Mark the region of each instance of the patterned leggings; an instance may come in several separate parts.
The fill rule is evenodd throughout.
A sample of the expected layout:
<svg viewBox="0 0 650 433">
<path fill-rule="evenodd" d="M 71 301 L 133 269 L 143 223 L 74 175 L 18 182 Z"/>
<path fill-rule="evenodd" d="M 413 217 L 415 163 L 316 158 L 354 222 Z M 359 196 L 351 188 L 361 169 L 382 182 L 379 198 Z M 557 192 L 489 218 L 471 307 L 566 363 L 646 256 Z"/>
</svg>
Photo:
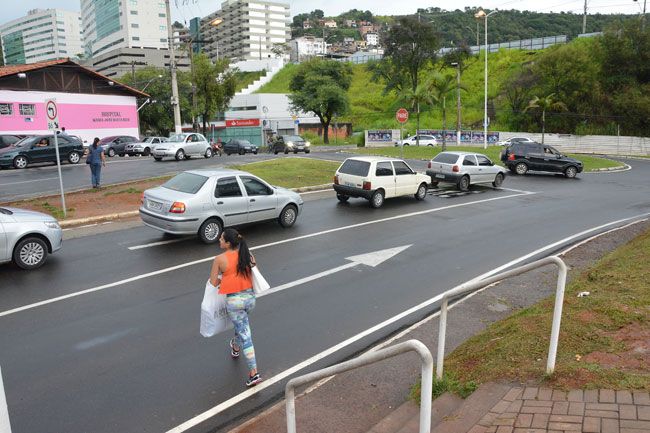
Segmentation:
<svg viewBox="0 0 650 433">
<path fill-rule="evenodd" d="M 246 359 L 249 370 L 254 370 L 257 368 L 255 355 L 248 315 L 251 310 L 255 307 L 256 299 L 255 295 L 252 289 L 248 289 L 234 294 L 227 295 L 226 300 L 226 307 L 228 315 L 233 323 L 237 345 L 241 348 Z"/>
</svg>

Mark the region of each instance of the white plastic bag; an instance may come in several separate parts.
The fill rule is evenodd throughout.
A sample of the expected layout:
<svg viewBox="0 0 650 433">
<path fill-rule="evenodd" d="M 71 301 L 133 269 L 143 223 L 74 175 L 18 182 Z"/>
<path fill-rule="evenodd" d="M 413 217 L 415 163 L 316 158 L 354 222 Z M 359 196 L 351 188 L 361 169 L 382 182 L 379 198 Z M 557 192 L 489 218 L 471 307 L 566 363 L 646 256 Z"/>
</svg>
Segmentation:
<svg viewBox="0 0 650 433">
<path fill-rule="evenodd" d="M 217 288 L 211 284 L 209 279 L 206 284 L 204 296 L 201 306 L 200 333 L 205 337 L 210 337 L 227 330 L 233 328 L 233 324 L 227 314 L 226 305 L 226 295 L 219 294 Z"/>
<path fill-rule="evenodd" d="M 260 295 L 267 291 L 270 287 L 270 285 L 263 276 L 259 270 L 257 266 L 251 268 L 252 274 L 253 289 L 256 295 Z"/>
</svg>

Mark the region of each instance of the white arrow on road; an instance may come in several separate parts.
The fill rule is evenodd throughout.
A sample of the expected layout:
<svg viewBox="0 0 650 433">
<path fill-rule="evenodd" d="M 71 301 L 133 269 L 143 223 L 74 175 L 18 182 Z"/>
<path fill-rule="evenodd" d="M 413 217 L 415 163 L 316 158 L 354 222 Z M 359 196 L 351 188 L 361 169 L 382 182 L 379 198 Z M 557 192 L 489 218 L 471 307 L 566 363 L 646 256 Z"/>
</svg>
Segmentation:
<svg viewBox="0 0 650 433">
<path fill-rule="evenodd" d="M 318 279 L 331 275 L 335 273 L 361 265 L 375 267 L 405 250 L 413 244 L 368 253 L 349 257 L 345 259 L 351 262 L 340 266 L 278 286 L 270 289 L 260 295 L 263 296 L 284 290 Z"/>
</svg>

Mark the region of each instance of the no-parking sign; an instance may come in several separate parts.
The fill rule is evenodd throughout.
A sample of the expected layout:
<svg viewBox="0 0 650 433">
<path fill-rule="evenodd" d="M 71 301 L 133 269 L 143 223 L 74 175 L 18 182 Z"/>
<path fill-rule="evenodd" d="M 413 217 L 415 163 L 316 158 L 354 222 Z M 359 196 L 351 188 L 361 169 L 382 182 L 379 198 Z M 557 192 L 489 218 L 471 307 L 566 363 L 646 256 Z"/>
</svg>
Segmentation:
<svg viewBox="0 0 650 433">
<path fill-rule="evenodd" d="M 48 99 L 45 103 L 47 120 L 48 126 L 48 130 L 55 131 L 59 129 L 59 125 L 58 110 L 55 99 Z"/>
</svg>

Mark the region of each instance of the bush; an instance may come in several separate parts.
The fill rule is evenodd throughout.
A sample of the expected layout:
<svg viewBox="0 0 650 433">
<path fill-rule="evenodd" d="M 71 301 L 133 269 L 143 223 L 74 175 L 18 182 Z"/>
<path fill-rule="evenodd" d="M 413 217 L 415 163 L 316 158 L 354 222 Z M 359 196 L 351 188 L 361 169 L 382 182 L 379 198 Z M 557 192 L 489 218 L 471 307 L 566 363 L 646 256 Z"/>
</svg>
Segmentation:
<svg viewBox="0 0 650 433">
<path fill-rule="evenodd" d="M 359 134 L 358 135 L 356 138 L 356 141 L 357 147 L 365 147 L 365 132 L 363 132 Z"/>
</svg>

